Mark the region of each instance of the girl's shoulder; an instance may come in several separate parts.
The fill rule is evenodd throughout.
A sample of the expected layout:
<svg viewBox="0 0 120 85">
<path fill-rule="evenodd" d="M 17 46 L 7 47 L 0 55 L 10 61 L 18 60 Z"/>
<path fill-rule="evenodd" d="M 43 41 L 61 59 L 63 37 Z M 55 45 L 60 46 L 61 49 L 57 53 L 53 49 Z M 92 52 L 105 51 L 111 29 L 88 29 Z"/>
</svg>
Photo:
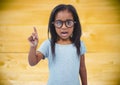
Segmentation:
<svg viewBox="0 0 120 85">
<path fill-rule="evenodd" d="M 83 44 L 84 46 L 84 41 L 80 40 L 81 47 Z"/>
<path fill-rule="evenodd" d="M 50 45 L 50 39 L 48 39 L 44 41 L 41 43 L 44 45 Z"/>
<path fill-rule="evenodd" d="M 47 39 L 42 43 L 50 43 L 51 39 Z"/>
</svg>

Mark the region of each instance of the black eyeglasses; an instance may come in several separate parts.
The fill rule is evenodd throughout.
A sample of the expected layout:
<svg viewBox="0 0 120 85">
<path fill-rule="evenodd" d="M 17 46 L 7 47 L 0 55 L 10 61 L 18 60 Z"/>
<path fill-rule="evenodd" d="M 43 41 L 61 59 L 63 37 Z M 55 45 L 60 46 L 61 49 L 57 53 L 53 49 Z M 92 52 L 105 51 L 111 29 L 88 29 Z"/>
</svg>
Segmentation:
<svg viewBox="0 0 120 85">
<path fill-rule="evenodd" d="M 56 21 L 52 22 L 52 25 L 53 23 L 56 28 L 60 28 L 64 25 L 62 24 L 65 23 L 65 26 L 69 28 L 73 27 L 74 26 L 74 22 L 75 24 L 76 22 L 72 20 L 60 21 L 62 20 L 54 20 Z"/>
</svg>

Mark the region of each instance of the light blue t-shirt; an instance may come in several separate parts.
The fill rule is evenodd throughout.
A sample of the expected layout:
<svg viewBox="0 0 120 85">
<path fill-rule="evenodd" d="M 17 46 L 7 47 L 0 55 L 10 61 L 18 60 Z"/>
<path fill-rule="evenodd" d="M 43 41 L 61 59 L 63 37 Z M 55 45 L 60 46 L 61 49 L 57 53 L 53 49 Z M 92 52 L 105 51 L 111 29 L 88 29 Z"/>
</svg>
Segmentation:
<svg viewBox="0 0 120 85">
<path fill-rule="evenodd" d="M 49 77 L 47 85 L 80 85 L 79 74 L 80 58 L 80 56 L 79 58 L 77 54 L 76 47 L 73 45 L 75 44 L 69 44 L 65 45 L 57 44 L 56 42 L 55 47 L 55 55 L 53 60 L 53 58 L 51 48 L 50 40 L 47 40 L 43 42 L 38 50 L 39 51 L 48 59 L 49 73 Z M 86 51 L 85 46 L 83 42 L 81 42 L 81 46 L 80 51 L 81 55 L 85 53 Z"/>
</svg>

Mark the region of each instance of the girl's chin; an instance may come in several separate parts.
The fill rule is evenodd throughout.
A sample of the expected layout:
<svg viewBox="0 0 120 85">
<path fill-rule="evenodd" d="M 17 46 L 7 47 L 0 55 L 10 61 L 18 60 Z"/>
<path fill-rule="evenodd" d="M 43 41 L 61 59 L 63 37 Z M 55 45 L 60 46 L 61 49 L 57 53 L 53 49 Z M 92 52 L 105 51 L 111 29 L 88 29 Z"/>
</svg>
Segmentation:
<svg viewBox="0 0 120 85">
<path fill-rule="evenodd" d="M 69 37 L 60 37 L 60 39 L 65 40 L 69 40 L 71 38 Z"/>
</svg>

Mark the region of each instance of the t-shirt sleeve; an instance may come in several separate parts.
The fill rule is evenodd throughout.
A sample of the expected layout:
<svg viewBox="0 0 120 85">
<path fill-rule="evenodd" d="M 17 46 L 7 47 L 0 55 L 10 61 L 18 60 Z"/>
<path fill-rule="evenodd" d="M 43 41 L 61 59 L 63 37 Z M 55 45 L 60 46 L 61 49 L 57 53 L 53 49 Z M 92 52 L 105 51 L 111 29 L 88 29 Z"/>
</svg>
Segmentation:
<svg viewBox="0 0 120 85">
<path fill-rule="evenodd" d="M 51 41 L 47 40 L 43 42 L 37 50 L 37 51 L 41 52 L 44 56 L 44 58 L 42 59 L 44 59 L 48 57 L 49 48 L 50 42 Z"/>
<path fill-rule="evenodd" d="M 85 45 L 83 41 L 81 41 L 81 43 L 80 54 L 82 55 L 86 53 L 86 49 Z"/>
</svg>

